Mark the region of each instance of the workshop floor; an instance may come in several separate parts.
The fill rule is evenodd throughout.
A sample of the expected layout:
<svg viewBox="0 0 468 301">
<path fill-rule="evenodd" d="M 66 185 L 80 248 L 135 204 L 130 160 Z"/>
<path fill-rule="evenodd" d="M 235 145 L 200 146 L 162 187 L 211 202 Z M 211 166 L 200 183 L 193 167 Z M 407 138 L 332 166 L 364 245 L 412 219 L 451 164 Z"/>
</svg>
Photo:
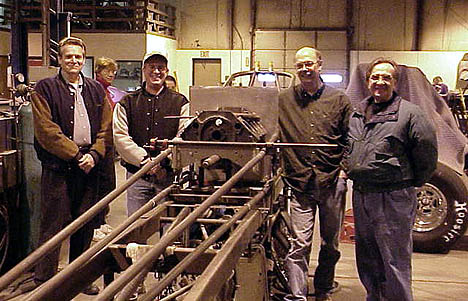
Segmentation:
<svg viewBox="0 0 468 301">
<path fill-rule="evenodd" d="M 428 254 L 414 253 L 413 258 L 413 291 L 415 300 L 444 301 L 461 301 L 468 300 L 468 275 L 467 271 L 468 263 L 468 237 L 466 236 L 460 240 L 455 249 L 446 254 Z M 342 252 L 342 257 L 337 265 L 336 280 L 341 284 L 341 290 L 332 295 L 333 301 L 344 301 L 365 300 L 365 292 L 359 281 L 355 265 L 355 258 L 354 245 L 351 243 L 342 243 L 340 247 Z M 123 195 L 111 204 L 111 209 L 109 219 L 110 226 L 116 226 L 126 217 L 125 196 Z M 317 235 L 315 235 L 311 264 L 310 277 L 310 285 L 312 285 L 312 278 L 315 265 L 317 258 L 317 250 L 320 242 Z M 80 294 L 73 300 L 80 301 L 85 301 L 92 300 L 96 297 Z M 120 165 L 117 165 L 119 183 L 124 180 L 124 171 Z M 150 285 L 154 278 L 149 276 L 147 280 L 147 285 Z M 95 283 L 102 288 L 103 283 L 101 278 Z M 309 297 L 309 301 L 315 300 L 314 297 Z"/>
</svg>

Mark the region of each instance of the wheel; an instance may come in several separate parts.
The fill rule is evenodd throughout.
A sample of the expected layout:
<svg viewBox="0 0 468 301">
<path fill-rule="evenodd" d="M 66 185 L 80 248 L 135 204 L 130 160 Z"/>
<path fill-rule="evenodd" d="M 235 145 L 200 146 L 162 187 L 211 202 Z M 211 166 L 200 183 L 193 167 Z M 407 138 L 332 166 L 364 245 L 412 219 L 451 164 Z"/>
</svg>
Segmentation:
<svg viewBox="0 0 468 301">
<path fill-rule="evenodd" d="M 432 253 L 445 253 L 449 251 L 451 247 L 460 237 L 464 235 L 468 225 L 468 208 L 467 204 L 468 192 L 468 177 L 465 175 L 460 175 L 445 165 L 439 163 L 437 169 L 429 182 L 421 187 L 417 188 L 417 198 L 418 202 L 415 222 L 413 226 L 413 239 L 415 251 Z"/>
<path fill-rule="evenodd" d="M 9 247 L 9 238 L 10 234 L 9 219 L 7 207 L 3 204 L 1 204 L 0 207 L 0 270 L 1 270 L 5 262 L 7 255 Z"/>
</svg>

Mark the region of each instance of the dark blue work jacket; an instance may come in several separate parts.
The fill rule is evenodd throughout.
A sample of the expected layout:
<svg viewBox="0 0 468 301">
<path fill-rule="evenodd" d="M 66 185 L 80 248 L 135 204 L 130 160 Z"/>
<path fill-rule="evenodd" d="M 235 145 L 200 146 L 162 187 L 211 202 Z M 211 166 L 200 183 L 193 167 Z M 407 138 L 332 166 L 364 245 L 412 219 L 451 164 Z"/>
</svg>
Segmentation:
<svg viewBox="0 0 468 301">
<path fill-rule="evenodd" d="M 365 110 L 373 98 L 369 97 L 362 101 L 356 111 L 352 114 L 349 122 L 348 141 L 344 164 L 349 178 L 353 180 L 355 189 L 371 192 L 389 191 L 414 186 L 420 186 L 429 180 L 437 165 L 437 142 L 435 129 L 418 106 L 403 99 L 395 94 L 390 104 L 377 113 L 371 116 L 369 120 L 365 121 Z"/>
</svg>

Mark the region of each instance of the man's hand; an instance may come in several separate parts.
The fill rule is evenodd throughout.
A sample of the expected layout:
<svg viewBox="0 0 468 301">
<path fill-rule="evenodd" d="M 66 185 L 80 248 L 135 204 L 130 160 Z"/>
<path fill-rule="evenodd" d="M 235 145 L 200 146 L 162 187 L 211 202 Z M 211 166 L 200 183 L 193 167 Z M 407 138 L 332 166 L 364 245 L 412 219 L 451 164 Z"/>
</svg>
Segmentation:
<svg viewBox="0 0 468 301">
<path fill-rule="evenodd" d="M 87 175 L 95 165 L 95 162 L 92 156 L 89 153 L 84 155 L 83 156 L 79 161 L 79 165 L 78 163 L 79 168 L 83 170 Z"/>
<path fill-rule="evenodd" d="M 345 172 L 341 170 L 339 175 L 335 192 L 335 198 L 340 200 L 345 198 L 348 189 L 347 188 L 347 176 Z"/>
<path fill-rule="evenodd" d="M 165 168 L 164 168 L 159 164 L 157 164 L 148 171 L 147 174 L 150 175 L 155 176 L 158 181 L 160 181 L 164 180 L 167 176 L 167 172 Z M 147 158 L 142 161 L 141 166 L 143 166 L 148 163 L 151 159 L 149 158 Z"/>
<path fill-rule="evenodd" d="M 156 176 L 156 178 L 159 182 L 160 181 L 164 180 L 167 176 L 167 172 L 165 168 L 164 168 L 159 164 L 158 164 L 155 166 L 150 170 L 149 170 L 147 174 Z"/>
</svg>

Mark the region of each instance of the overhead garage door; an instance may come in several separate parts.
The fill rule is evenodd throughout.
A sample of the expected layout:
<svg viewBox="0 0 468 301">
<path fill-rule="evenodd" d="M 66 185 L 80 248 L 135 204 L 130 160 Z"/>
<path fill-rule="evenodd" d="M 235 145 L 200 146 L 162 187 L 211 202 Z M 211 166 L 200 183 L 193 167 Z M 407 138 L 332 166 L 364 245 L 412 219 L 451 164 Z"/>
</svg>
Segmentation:
<svg viewBox="0 0 468 301">
<path fill-rule="evenodd" d="M 275 70 L 283 70 L 295 73 L 294 64 L 294 57 L 297 50 L 302 47 L 309 46 L 316 48 L 322 53 L 322 58 L 324 62 L 322 72 L 323 76 L 336 75 L 342 76 L 342 82 L 336 83 L 331 83 L 333 86 L 344 89 L 348 80 L 348 59 L 347 38 L 346 31 L 337 30 L 335 31 L 324 31 L 316 30 L 312 31 L 284 30 L 257 30 L 255 34 L 253 57 L 253 62 L 259 62 L 261 67 L 267 68 L 271 62 Z"/>
</svg>

